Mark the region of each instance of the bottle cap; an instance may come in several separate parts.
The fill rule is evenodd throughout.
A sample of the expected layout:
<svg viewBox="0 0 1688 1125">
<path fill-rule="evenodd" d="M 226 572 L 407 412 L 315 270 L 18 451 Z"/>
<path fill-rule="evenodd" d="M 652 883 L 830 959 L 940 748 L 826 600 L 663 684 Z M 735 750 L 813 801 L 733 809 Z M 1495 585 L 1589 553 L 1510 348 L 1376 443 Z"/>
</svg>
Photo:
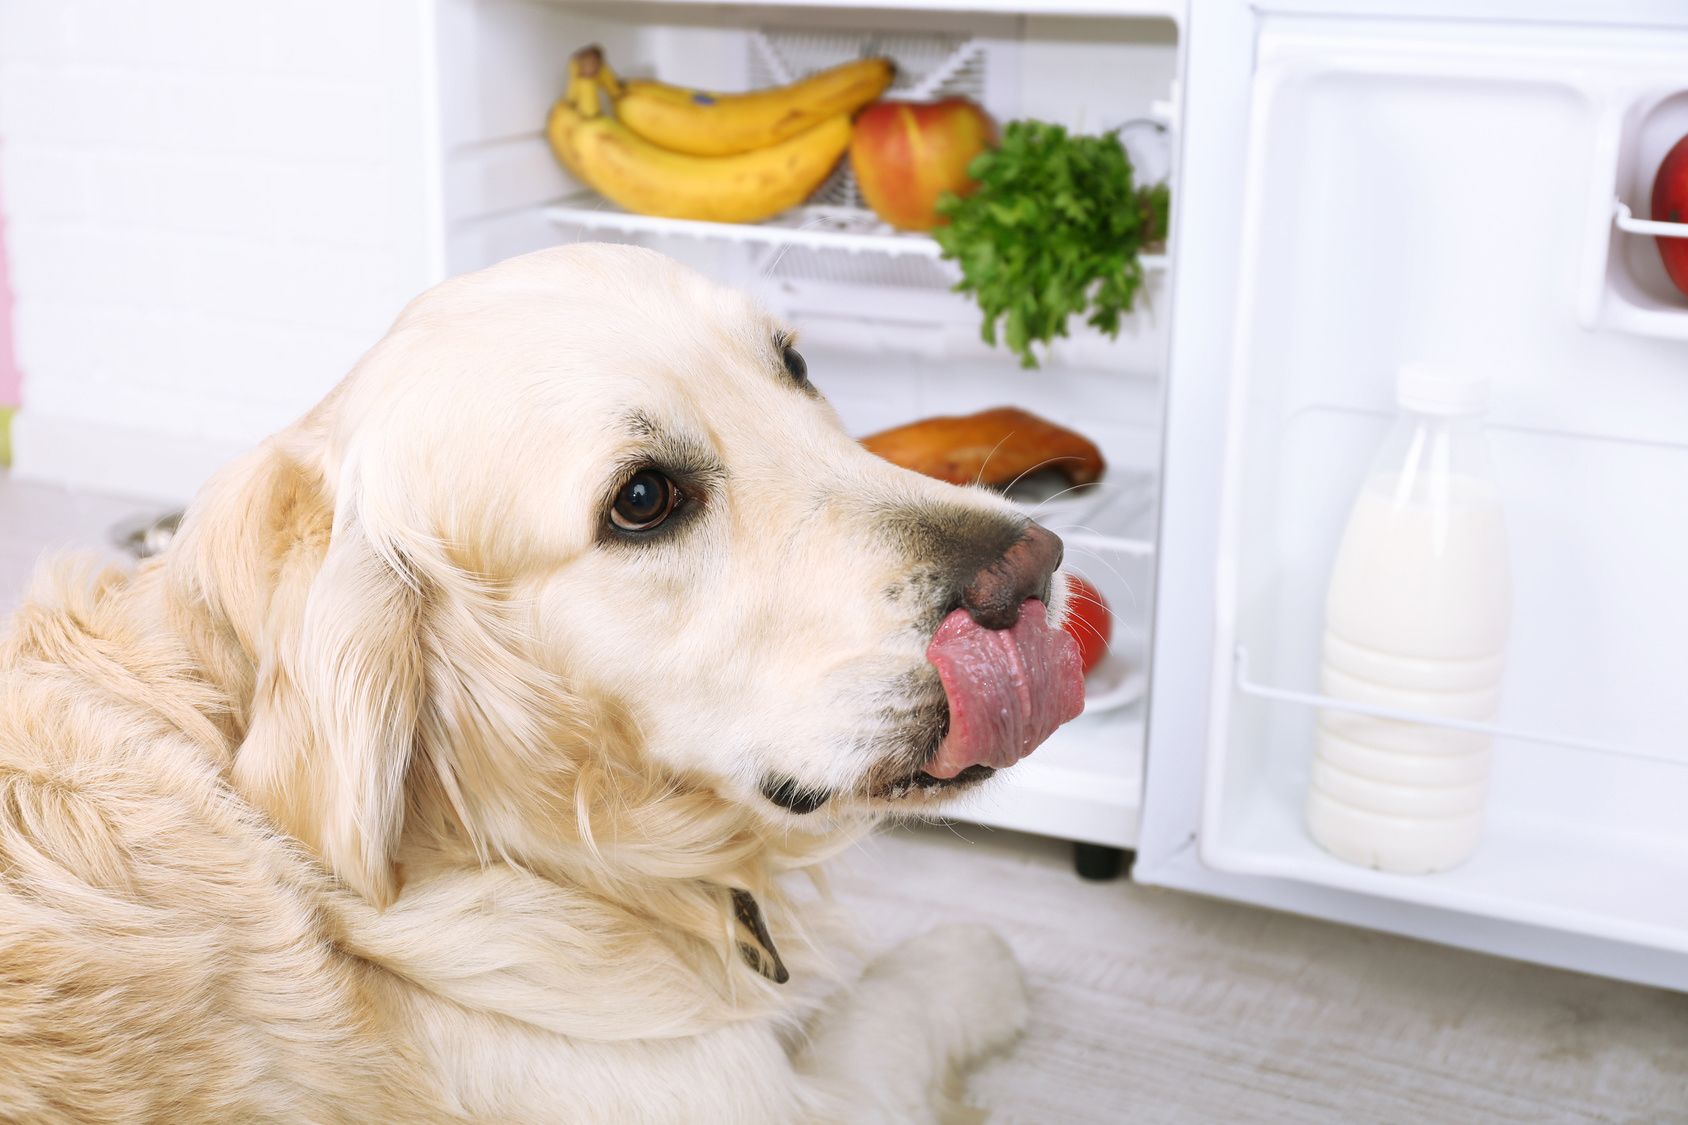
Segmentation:
<svg viewBox="0 0 1688 1125">
<path fill-rule="evenodd" d="M 1425 414 L 1448 416 L 1476 415 L 1486 411 L 1489 399 L 1487 378 L 1448 371 L 1419 363 L 1406 363 L 1399 368 L 1396 384 L 1396 399 L 1401 408 Z"/>
</svg>

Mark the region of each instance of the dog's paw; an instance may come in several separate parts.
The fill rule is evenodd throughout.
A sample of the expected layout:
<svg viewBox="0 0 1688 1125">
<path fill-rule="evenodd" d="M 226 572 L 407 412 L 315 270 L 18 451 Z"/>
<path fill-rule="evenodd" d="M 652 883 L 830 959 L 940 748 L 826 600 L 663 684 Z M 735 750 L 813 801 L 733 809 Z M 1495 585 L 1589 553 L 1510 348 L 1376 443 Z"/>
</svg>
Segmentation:
<svg viewBox="0 0 1688 1125">
<path fill-rule="evenodd" d="M 955 1061 L 964 1062 L 1012 1043 L 1024 1028 L 1029 1010 L 1023 971 L 1010 948 L 994 930 L 979 925 L 950 924 L 908 940 L 880 957 L 869 970 L 872 976 L 893 977 L 927 998 L 934 1014 L 952 1015 L 956 1042 Z"/>
</svg>

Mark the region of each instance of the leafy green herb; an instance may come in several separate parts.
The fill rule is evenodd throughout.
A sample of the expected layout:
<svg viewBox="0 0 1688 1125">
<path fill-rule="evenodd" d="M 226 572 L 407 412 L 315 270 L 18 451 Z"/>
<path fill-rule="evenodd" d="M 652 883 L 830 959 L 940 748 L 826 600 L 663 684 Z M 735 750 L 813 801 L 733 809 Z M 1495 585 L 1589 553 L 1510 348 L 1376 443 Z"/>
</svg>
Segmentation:
<svg viewBox="0 0 1688 1125">
<path fill-rule="evenodd" d="M 1089 310 L 1087 323 L 1115 338 L 1123 315 L 1131 311 L 1145 279 L 1139 252 L 1165 238 L 1170 193 L 1164 184 L 1137 187 L 1127 155 L 1117 135 L 1069 136 L 1061 126 L 1029 120 L 1008 123 L 999 146 L 976 157 L 968 168 L 979 188 L 967 196 L 946 195 L 937 208 L 950 221 L 932 232 L 946 258 L 958 261 L 963 275 L 956 291 L 973 293 L 984 314 L 981 333 L 987 344 L 997 345 L 999 320 L 1003 341 L 1027 369 L 1038 366 L 1031 345 L 1066 336 L 1069 317 Z"/>
</svg>

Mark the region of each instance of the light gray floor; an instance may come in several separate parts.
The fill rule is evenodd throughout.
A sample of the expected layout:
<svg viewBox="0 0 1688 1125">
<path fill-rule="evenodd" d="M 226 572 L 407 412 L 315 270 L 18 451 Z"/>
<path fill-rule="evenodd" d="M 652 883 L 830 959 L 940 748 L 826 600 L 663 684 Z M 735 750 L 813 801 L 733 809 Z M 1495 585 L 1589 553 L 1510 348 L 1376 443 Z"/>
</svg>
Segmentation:
<svg viewBox="0 0 1688 1125">
<path fill-rule="evenodd" d="M 156 501 L 121 498 L 18 481 L 0 470 L 0 611 L 9 610 L 18 600 L 41 557 L 65 550 L 84 551 L 92 550 L 115 559 L 120 555 L 108 537 L 112 527 L 125 520 L 162 514 L 169 506 Z"/>
<path fill-rule="evenodd" d="M 992 925 L 1014 945 L 1031 982 L 1034 1015 L 1025 1039 L 974 1077 L 972 1097 L 1002 1123 L 1277 1122 L 1688 1122 L 1688 996 L 1529 966 L 1128 883 L 1088 884 L 1073 877 L 1068 846 L 1052 841 L 957 825 L 886 832 L 836 863 L 833 887 L 874 936 L 887 944 L 949 920 Z M 159 506 L 22 484 L 0 476 L 0 610 L 12 604 L 41 551 L 69 545 L 104 547 L 109 525 Z"/>
<path fill-rule="evenodd" d="M 883 834 L 841 860 L 834 890 L 888 942 L 948 921 L 977 921 L 995 927 L 1014 947 L 1030 979 L 1033 1017 L 1022 1043 L 975 1077 L 972 1098 L 1003 1122 L 1336 1122 L 1688 1122 L 1688 997 L 1132 884 L 1080 882 L 1072 873 L 1069 848 L 1056 842 L 968 826 L 908 828 Z"/>
</svg>

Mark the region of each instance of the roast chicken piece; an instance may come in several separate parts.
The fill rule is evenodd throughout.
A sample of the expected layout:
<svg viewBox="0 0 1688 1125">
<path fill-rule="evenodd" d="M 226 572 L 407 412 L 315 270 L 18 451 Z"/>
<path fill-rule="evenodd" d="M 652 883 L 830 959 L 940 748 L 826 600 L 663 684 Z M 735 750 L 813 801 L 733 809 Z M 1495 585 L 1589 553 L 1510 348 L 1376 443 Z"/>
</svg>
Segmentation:
<svg viewBox="0 0 1688 1125">
<path fill-rule="evenodd" d="M 1047 471 L 1060 475 L 1071 486 L 1091 484 L 1100 478 L 1106 466 L 1097 446 L 1082 435 L 1018 408 L 1000 407 L 970 415 L 933 417 L 887 430 L 860 439 L 866 448 L 893 463 L 951 483 L 1004 487 L 1025 473 Z"/>
</svg>

